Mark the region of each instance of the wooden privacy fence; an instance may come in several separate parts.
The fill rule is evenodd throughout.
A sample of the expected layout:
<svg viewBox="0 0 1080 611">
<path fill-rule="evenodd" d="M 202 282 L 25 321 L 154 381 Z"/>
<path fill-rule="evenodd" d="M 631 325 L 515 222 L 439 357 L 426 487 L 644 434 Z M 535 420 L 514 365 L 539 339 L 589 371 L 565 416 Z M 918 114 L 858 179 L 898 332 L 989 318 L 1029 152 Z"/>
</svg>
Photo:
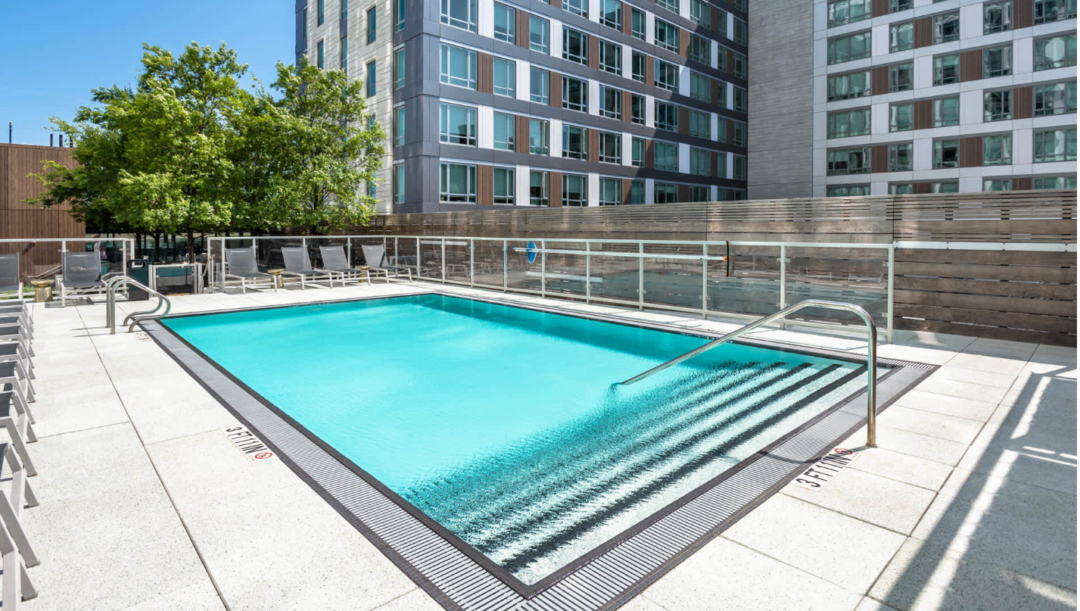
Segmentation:
<svg viewBox="0 0 1080 611">
<path fill-rule="evenodd" d="M 871 277 L 881 262 L 866 260 L 855 247 L 860 244 L 895 244 L 894 283 L 894 326 L 898 329 L 926 330 L 1000 339 L 1075 346 L 1077 331 L 1077 190 L 830 198 L 574 208 L 523 208 L 379 216 L 370 226 L 350 231 L 354 234 L 418 235 L 525 238 L 570 238 L 687 241 L 750 241 L 852 243 L 853 250 L 823 258 L 817 253 L 789 253 L 791 269 L 803 269 L 806 276 Z M 734 258 L 755 259 L 756 271 L 769 272 L 769 258 L 747 249 L 733 252 Z"/>
</svg>

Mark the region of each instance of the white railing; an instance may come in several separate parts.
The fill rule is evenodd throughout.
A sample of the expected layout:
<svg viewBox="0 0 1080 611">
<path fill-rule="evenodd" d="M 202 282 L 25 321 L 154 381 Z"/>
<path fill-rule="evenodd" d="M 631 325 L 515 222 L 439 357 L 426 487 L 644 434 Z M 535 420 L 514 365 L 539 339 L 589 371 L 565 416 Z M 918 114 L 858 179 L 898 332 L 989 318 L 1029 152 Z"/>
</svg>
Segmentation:
<svg viewBox="0 0 1080 611">
<path fill-rule="evenodd" d="M 0 239 L 0 244 L 26 244 L 32 248 L 42 243 L 59 243 L 58 253 L 70 252 L 69 246 L 79 246 L 74 252 L 84 252 L 87 244 L 100 242 L 105 243 L 121 243 L 121 254 L 120 269 L 115 271 L 126 274 L 130 260 L 134 258 L 135 246 L 134 238 L 106 238 L 18 238 Z M 57 273 L 62 273 L 62 265 L 58 262 L 50 271 Z M 37 278 L 46 275 L 47 273 L 32 274 L 31 277 Z M 58 254 L 58 259 L 63 256 Z M 26 249 L 28 255 L 30 249 Z"/>
<path fill-rule="evenodd" d="M 260 245 L 314 246 L 318 244 L 342 244 L 352 264 L 360 254 L 360 244 L 382 244 L 388 265 L 412 268 L 419 279 L 458 285 L 635 307 L 695 313 L 704 317 L 714 314 L 755 319 L 784 309 L 793 302 L 822 296 L 833 301 L 861 301 L 886 305 L 877 315 L 889 342 L 893 341 L 894 245 L 886 244 L 753 241 L 712 241 L 376 235 L 216 237 L 207 238 L 209 286 L 217 290 L 225 290 L 223 270 L 228 266 L 226 247 L 252 247 L 259 261 Z M 790 263 L 792 252 L 812 252 L 821 257 L 844 250 L 876 252 L 875 258 L 861 261 L 867 270 L 881 262 L 880 272 L 859 274 L 842 271 L 815 276 L 805 275 Z M 765 311 L 745 311 L 723 305 L 730 292 L 720 277 L 757 283 L 756 304 Z M 610 282 L 615 271 L 621 275 L 621 296 L 604 290 L 605 276 Z M 271 246 L 260 264 L 266 268 L 281 267 Z M 780 325 L 835 326 L 810 320 L 787 320 Z M 605 268 L 606 263 L 619 262 L 617 271 Z M 751 261 L 735 262 L 740 257 Z"/>
</svg>

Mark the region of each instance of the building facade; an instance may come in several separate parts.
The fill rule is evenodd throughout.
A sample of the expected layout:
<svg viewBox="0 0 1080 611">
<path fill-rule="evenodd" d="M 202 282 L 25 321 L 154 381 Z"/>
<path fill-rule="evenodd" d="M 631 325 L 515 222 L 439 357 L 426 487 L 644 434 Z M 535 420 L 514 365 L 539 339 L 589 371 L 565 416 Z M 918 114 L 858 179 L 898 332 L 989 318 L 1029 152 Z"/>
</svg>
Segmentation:
<svg viewBox="0 0 1080 611">
<path fill-rule="evenodd" d="M 344 69 L 351 79 L 363 79 L 372 115 L 388 133 L 387 158 L 374 189 L 380 212 L 438 212 L 486 206 L 581 206 L 745 199 L 747 171 L 747 20 L 745 0 L 553 0 L 550 4 L 535 0 L 296 0 L 296 51 L 326 69 Z"/>
<path fill-rule="evenodd" d="M 1069 188 L 1076 187 L 1076 0 L 815 0 L 813 7 L 813 182 L 803 190 L 805 195 L 835 196 Z"/>
</svg>

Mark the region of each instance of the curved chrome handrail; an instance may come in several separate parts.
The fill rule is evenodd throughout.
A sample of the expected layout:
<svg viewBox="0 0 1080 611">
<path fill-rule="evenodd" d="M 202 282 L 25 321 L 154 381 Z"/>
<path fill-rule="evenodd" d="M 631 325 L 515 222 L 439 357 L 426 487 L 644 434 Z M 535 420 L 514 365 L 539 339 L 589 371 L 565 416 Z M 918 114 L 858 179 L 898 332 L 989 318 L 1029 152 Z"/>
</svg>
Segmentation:
<svg viewBox="0 0 1080 611">
<path fill-rule="evenodd" d="M 797 311 L 811 307 L 848 311 L 856 314 L 866 323 L 868 334 L 868 344 L 867 363 L 868 370 L 867 393 L 868 400 L 867 431 L 867 447 L 876 447 L 876 393 L 877 363 L 876 353 L 877 335 L 876 326 L 870 315 L 861 307 L 853 304 L 814 299 L 810 299 L 799 302 L 738 329 L 706 344 L 624 381 L 620 385 L 630 385 L 649 377 L 666 369 L 733 340 L 768 323 L 784 318 Z"/>
<path fill-rule="evenodd" d="M 159 302 L 153 309 L 129 314 L 122 323 L 129 326 L 128 332 L 133 331 L 135 324 L 142 320 L 155 319 L 166 316 L 171 310 L 171 301 L 163 294 L 142 284 L 127 276 L 119 276 L 109 280 L 107 284 L 106 323 L 110 330 L 110 334 L 115 334 L 116 325 L 115 306 L 115 291 L 122 286 L 130 285 L 143 290 L 157 297 Z M 164 304 L 165 310 L 162 314 L 157 314 Z"/>
</svg>

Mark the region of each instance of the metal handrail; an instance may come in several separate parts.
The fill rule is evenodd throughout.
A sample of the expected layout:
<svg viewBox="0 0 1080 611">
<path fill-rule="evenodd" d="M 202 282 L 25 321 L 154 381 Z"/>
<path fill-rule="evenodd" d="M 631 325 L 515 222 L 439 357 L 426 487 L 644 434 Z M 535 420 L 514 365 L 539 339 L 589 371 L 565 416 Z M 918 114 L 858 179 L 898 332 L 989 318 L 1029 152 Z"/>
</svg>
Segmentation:
<svg viewBox="0 0 1080 611">
<path fill-rule="evenodd" d="M 810 307 L 848 311 L 856 314 L 866 323 L 868 334 L 868 344 L 867 363 L 868 369 L 867 392 L 868 399 L 867 434 L 867 447 L 876 447 L 876 396 L 877 360 L 876 355 L 877 333 L 876 326 L 870 315 L 861 307 L 853 304 L 813 299 L 808 299 L 795 304 L 740 328 L 693 350 L 624 381 L 620 385 L 630 385 L 719 346 L 734 340 L 738 337 L 776 320 L 782 319 L 795 312 Z"/>
<path fill-rule="evenodd" d="M 115 334 L 116 325 L 115 306 L 115 291 L 122 286 L 131 285 L 150 293 L 158 298 L 158 303 L 153 309 L 129 314 L 123 321 L 123 325 L 129 325 L 128 332 L 133 331 L 135 324 L 142 320 L 162 318 L 171 311 L 171 301 L 164 295 L 153 289 L 142 284 L 127 276 L 120 276 L 110 279 L 107 285 L 106 324 L 110 330 L 110 334 Z M 165 305 L 165 311 L 160 314 L 156 313 Z"/>
</svg>

